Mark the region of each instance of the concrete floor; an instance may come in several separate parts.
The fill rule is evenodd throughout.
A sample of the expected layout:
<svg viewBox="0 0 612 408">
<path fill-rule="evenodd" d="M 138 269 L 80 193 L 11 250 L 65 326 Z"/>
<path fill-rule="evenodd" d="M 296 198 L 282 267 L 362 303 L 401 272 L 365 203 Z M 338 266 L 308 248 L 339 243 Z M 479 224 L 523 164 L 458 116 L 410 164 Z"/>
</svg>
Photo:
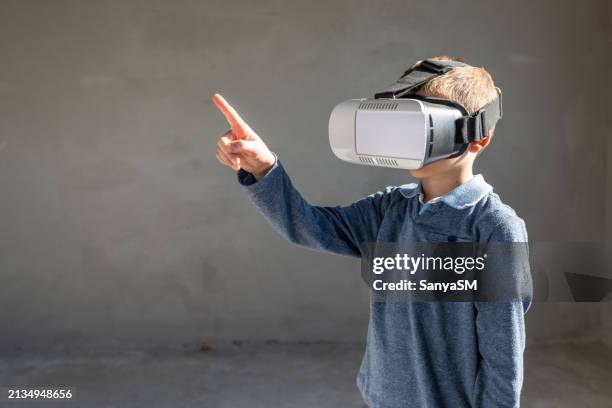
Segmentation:
<svg viewBox="0 0 612 408">
<path fill-rule="evenodd" d="M 13 350 L 0 359 L 0 383 L 3 395 L 0 406 L 29 407 L 199 407 L 229 408 L 286 407 L 291 408 L 336 407 L 364 407 L 354 383 L 363 348 L 361 343 L 269 343 L 249 343 L 217 344 L 210 347 L 186 346 L 179 349 L 157 348 L 119 349 L 112 347 L 45 351 L 27 350 Z M 523 396 L 523 407 L 612 407 L 612 349 L 600 342 L 530 347 L 526 355 L 526 378 Z M 17 401 L 10 404 L 6 398 L 6 387 L 26 388 L 30 386 L 57 386 L 70 387 L 74 395 L 73 400 L 54 403 Z"/>
</svg>

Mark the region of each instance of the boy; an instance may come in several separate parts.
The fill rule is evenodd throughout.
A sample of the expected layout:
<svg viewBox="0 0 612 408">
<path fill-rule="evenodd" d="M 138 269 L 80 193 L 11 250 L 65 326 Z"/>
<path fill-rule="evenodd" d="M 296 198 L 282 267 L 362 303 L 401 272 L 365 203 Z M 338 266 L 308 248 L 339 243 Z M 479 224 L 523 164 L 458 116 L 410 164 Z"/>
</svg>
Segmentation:
<svg viewBox="0 0 612 408">
<path fill-rule="evenodd" d="M 483 177 L 472 173 L 473 161 L 490 143 L 494 130 L 489 128 L 485 138 L 471 143 L 461 156 L 436 161 L 411 172 L 420 183 L 388 188 L 345 207 L 319 207 L 308 204 L 294 187 L 279 161 L 259 137 L 221 96 L 216 94 L 213 101 L 225 115 L 232 128 L 218 140 L 217 159 L 238 173 L 238 179 L 260 211 L 286 239 L 304 247 L 345 255 L 362 257 L 362 244 L 370 242 L 400 242 L 462 241 L 483 242 L 528 242 L 525 224 L 509 206 L 503 204 Z M 430 302 L 396 303 L 371 301 L 367 346 L 357 380 L 358 386 L 366 403 L 372 408 L 425 407 L 519 407 L 523 375 L 524 317 L 530 302 L 519 299 L 495 302 Z M 472 114 L 496 98 L 497 92 L 490 75 L 482 68 L 467 66 L 456 68 L 427 82 L 417 91 L 418 95 L 448 99 L 462 104 Z M 440 61 L 449 57 L 434 57 Z"/>
</svg>

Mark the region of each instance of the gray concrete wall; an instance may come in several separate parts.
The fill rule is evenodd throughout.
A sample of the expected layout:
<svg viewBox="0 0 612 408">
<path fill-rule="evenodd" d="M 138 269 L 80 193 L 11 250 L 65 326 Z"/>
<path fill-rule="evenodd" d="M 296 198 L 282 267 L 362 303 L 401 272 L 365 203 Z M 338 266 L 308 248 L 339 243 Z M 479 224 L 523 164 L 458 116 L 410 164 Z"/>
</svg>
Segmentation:
<svg viewBox="0 0 612 408">
<path fill-rule="evenodd" d="M 0 339 L 5 344 L 53 341 L 186 341 L 206 338 L 363 339 L 367 324 L 367 292 L 359 277 L 358 261 L 305 251 L 287 244 L 260 218 L 229 171 L 214 162 L 214 141 L 227 126 L 208 100 L 213 91 L 221 90 L 277 153 L 305 197 L 322 204 L 347 203 L 387 185 L 410 181 L 405 172 L 365 168 L 335 160 L 327 143 L 327 119 L 331 108 L 340 100 L 367 95 L 393 81 L 414 60 L 434 54 L 451 54 L 488 68 L 504 91 L 505 115 L 490 149 L 480 160 L 477 167 L 527 222 L 531 240 L 586 240 L 604 236 L 606 128 L 609 107 L 601 93 L 601 62 L 610 52 L 608 2 L 458 1 L 317 1 L 301 2 L 267 1 L 1 1 L 0 6 L 0 271 Z M 597 332 L 602 320 L 601 305 L 535 305 L 528 318 L 529 338 L 544 341 Z M 585 75 L 576 79 L 577 64 Z"/>
<path fill-rule="evenodd" d="M 607 194 L 606 201 L 606 233 L 605 238 L 608 250 L 607 252 L 608 258 L 607 264 L 612 267 L 612 117 L 608 116 L 607 121 L 607 157 L 606 164 L 607 170 L 605 186 L 605 190 Z M 612 348 L 612 293 L 607 298 L 608 302 L 606 307 L 601 309 L 602 335 Z M 612 0 L 608 0 L 608 40 L 609 48 L 612 48 Z M 608 106 L 612 106 L 612 77 L 607 76 L 607 86 Z M 608 67 L 612 62 L 612 52 L 607 52 Z M 612 268 L 607 275 L 612 279 Z"/>
</svg>

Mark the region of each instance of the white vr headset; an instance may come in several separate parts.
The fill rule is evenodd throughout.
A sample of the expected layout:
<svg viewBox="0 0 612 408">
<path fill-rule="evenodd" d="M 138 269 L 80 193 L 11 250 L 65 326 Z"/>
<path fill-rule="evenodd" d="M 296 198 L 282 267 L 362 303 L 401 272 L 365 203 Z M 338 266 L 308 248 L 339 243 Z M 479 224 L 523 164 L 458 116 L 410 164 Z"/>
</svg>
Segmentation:
<svg viewBox="0 0 612 408">
<path fill-rule="evenodd" d="M 427 59 L 417 66 L 405 72 L 395 84 L 375 95 L 374 99 L 353 99 L 338 104 L 332 111 L 329 122 L 329 137 L 331 148 L 337 157 L 345 161 L 365 165 L 409 169 L 417 169 L 434 161 L 458 156 L 464 153 L 470 143 L 485 138 L 488 132 L 502 116 L 502 102 L 501 91 L 497 87 L 498 97 L 471 116 L 463 105 L 450 100 L 417 96 L 413 93 L 425 83 L 457 67 L 470 65 L 456 61 L 439 61 Z"/>
</svg>

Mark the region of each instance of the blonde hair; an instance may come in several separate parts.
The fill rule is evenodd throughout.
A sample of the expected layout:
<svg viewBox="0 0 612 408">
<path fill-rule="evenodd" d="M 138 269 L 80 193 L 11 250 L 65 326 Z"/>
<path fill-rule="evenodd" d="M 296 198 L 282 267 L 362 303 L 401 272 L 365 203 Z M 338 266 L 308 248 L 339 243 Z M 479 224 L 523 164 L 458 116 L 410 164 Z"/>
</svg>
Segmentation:
<svg viewBox="0 0 612 408">
<path fill-rule="evenodd" d="M 417 90 L 417 94 L 428 97 L 434 97 L 446 99 L 459 103 L 466 107 L 470 114 L 473 114 L 496 98 L 498 94 L 491 76 L 483 67 L 457 67 L 442 75 L 434 78 L 422 86 Z M 429 59 L 441 61 L 447 60 L 464 62 L 459 58 L 453 58 L 446 56 L 437 56 Z M 423 61 L 419 61 L 410 68 L 418 66 Z"/>
</svg>

